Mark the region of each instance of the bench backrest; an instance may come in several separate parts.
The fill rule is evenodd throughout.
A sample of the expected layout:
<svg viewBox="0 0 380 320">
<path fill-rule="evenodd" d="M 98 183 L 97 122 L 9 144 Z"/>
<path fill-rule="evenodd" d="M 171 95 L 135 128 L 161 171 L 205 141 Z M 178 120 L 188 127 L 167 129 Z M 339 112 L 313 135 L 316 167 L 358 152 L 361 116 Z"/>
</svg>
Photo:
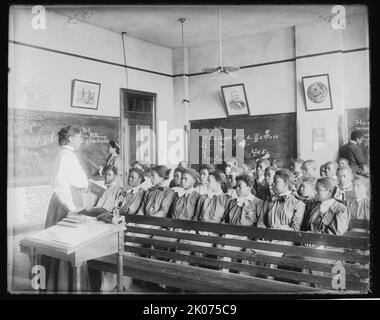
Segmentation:
<svg viewBox="0 0 380 320">
<path fill-rule="evenodd" d="M 280 281 L 296 283 L 304 282 L 332 289 L 340 288 L 363 292 L 368 290 L 369 266 L 370 261 L 369 250 L 369 235 L 365 234 L 347 235 L 340 236 L 306 232 L 300 232 L 223 224 L 163 218 L 128 215 L 125 220 L 128 224 L 125 236 L 125 250 L 134 253 L 157 259 L 164 259 L 173 261 L 182 261 L 210 268 L 238 271 L 251 276 L 270 276 Z M 345 280 L 344 284 L 336 281 L 336 275 L 339 271 Z"/>
</svg>

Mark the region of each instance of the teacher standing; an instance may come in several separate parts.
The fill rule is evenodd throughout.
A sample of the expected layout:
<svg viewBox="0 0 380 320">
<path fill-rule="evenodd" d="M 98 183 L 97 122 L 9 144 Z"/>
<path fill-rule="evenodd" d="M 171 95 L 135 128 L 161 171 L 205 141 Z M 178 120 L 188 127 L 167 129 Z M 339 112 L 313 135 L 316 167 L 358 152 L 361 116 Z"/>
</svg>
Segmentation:
<svg viewBox="0 0 380 320">
<path fill-rule="evenodd" d="M 53 163 L 52 169 L 51 184 L 53 188 L 53 193 L 48 208 L 45 224 L 45 228 L 53 226 L 66 217 L 69 212 L 80 211 L 84 206 L 82 197 L 82 193 L 87 192 L 89 185 L 87 176 L 76 155 L 75 151 L 79 149 L 82 142 L 82 138 L 79 129 L 71 126 L 68 126 L 61 129 L 58 133 L 58 142 L 61 148 Z M 69 262 L 45 256 L 42 256 L 42 264 L 45 266 L 47 279 L 46 286 L 48 291 L 72 291 L 72 284 L 70 280 L 73 271 Z M 87 271 L 87 265 L 84 264 L 81 271 L 82 287 L 88 289 L 89 285 Z"/>
<path fill-rule="evenodd" d="M 339 158 L 343 158 L 348 160 L 349 165 L 354 173 L 358 173 L 361 169 L 362 170 L 366 160 L 361 150 L 360 146 L 363 141 L 363 133 L 360 131 L 351 131 L 351 140 L 346 144 L 340 147 L 339 152 Z"/>
</svg>

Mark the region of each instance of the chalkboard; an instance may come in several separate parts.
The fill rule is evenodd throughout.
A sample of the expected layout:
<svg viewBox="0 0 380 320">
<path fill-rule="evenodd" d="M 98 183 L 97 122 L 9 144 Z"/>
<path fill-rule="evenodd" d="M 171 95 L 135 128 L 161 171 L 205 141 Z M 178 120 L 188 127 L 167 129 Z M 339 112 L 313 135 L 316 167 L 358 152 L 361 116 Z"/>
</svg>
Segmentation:
<svg viewBox="0 0 380 320">
<path fill-rule="evenodd" d="M 369 112 L 369 108 L 356 108 L 354 109 L 346 109 L 347 119 L 347 124 L 348 134 L 350 135 L 352 131 L 357 130 L 361 131 L 364 136 L 363 142 L 360 147 L 361 147 L 363 154 L 366 158 L 366 162 L 369 163 L 369 125 L 370 119 Z"/>
<path fill-rule="evenodd" d="M 108 144 L 110 140 L 119 140 L 119 118 L 115 117 L 106 117 L 67 113 L 42 111 L 19 109 L 9 109 L 9 117 L 8 122 L 10 130 L 8 143 L 9 149 L 9 173 L 8 180 L 18 186 L 29 185 L 37 185 L 49 183 L 50 179 L 52 161 L 58 153 L 60 149 L 58 142 L 58 131 L 63 127 L 70 125 L 80 128 L 83 138 L 83 142 L 80 151 L 84 156 L 77 155 L 88 176 L 93 176 L 98 175 L 95 166 L 85 159 L 86 157 L 98 165 L 104 165 L 108 154 Z"/>
<path fill-rule="evenodd" d="M 289 167 L 291 159 L 297 157 L 297 148 L 296 113 L 284 113 L 280 114 L 241 117 L 200 120 L 190 121 L 191 129 L 208 129 L 210 133 L 214 129 L 232 129 L 232 156 L 236 156 L 237 129 L 244 129 L 244 160 L 245 164 L 249 159 L 257 159 L 267 155 L 272 159 L 281 158 L 284 162 L 284 166 Z M 198 163 L 202 163 L 202 154 L 205 146 L 202 147 L 201 138 L 198 142 L 191 141 L 191 146 L 198 146 L 199 150 L 199 159 Z M 214 143 L 215 139 L 211 137 L 210 148 L 210 161 L 213 165 L 221 160 L 215 161 L 214 152 Z M 225 136 L 226 135 L 222 134 L 222 143 L 217 145 L 219 146 L 225 142 Z M 198 164 L 194 164 L 193 167 L 198 169 Z M 191 155 L 195 150 L 190 150 Z M 225 156 L 222 150 L 224 160 Z"/>
</svg>

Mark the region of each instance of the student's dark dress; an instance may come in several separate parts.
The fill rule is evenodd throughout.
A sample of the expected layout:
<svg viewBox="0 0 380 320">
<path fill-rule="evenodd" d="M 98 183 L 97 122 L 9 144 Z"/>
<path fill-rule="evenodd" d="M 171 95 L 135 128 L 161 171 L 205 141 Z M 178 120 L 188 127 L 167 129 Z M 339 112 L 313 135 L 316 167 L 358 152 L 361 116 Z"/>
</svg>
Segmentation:
<svg viewBox="0 0 380 320">
<path fill-rule="evenodd" d="M 176 219 L 191 220 L 194 216 L 196 207 L 201 196 L 199 193 L 194 190 L 190 193 L 184 194 L 180 191 L 181 192 L 175 192 L 170 210 L 169 216 Z"/>
<path fill-rule="evenodd" d="M 201 197 L 201 195 L 193 189 L 187 192 L 186 192 L 181 188 L 175 188 L 175 193 L 173 197 L 172 205 L 169 212 L 169 217 L 176 219 L 187 220 L 191 220 L 194 216 L 197 205 Z M 189 232 L 191 231 L 181 228 L 173 228 L 170 230 L 177 232 Z M 170 241 L 176 241 L 179 239 L 174 238 L 168 239 Z"/>
<path fill-rule="evenodd" d="M 193 219 L 195 221 L 211 222 L 216 223 L 220 223 L 223 219 L 227 213 L 229 202 L 232 199 L 227 194 L 223 193 L 217 195 L 210 193 L 201 196 L 198 202 Z M 212 244 L 207 243 L 188 241 L 191 243 L 203 246 L 212 246 Z M 215 233 L 203 231 L 199 231 L 198 234 L 205 235 L 210 235 L 215 236 Z"/>
<path fill-rule="evenodd" d="M 166 186 L 153 186 L 145 192 L 144 196 L 137 214 L 146 216 L 151 217 L 167 217 L 169 210 L 171 206 L 173 197 L 175 192 L 170 188 Z M 142 227 L 154 229 L 160 229 L 160 226 L 146 225 L 141 225 L 137 224 L 137 226 Z M 167 239 L 157 236 L 153 236 L 154 239 L 163 240 Z M 141 237 L 153 237 L 150 235 L 138 235 Z"/>
<path fill-rule="evenodd" d="M 260 182 L 259 182 L 258 178 L 256 178 L 253 185 L 252 192 L 256 197 L 264 201 L 266 198 L 268 194 L 268 185 L 265 180 L 265 179 Z"/>
<path fill-rule="evenodd" d="M 306 207 L 305 214 L 305 218 L 301 230 L 304 231 L 310 231 L 320 233 L 338 235 L 342 235 L 347 231 L 350 217 L 349 216 L 346 206 L 338 201 L 334 200 L 327 211 L 323 213 L 320 210 L 321 202 L 317 201 L 309 202 Z M 307 261 L 327 263 L 334 265 L 337 261 L 311 257 L 298 257 Z M 305 269 L 303 272 L 315 275 L 324 276 L 326 273 L 319 271 Z M 335 251 L 343 251 L 343 249 L 325 246 L 318 246 L 317 249 Z M 315 286 L 323 288 L 323 286 L 316 284 L 313 285 Z M 324 287 L 327 289 L 331 289 L 331 287 Z"/>
<path fill-rule="evenodd" d="M 353 200 L 355 199 L 355 194 L 353 190 L 352 185 L 348 185 L 350 186 L 344 188 L 338 187 L 336 192 L 334 196 L 335 199 L 341 202 L 346 206 Z"/>
<path fill-rule="evenodd" d="M 137 213 L 141 205 L 145 192 L 144 188 L 140 186 L 137 188 L 132 188 L 123 192 L 124 198 L 125 196 L 122 206 L 120 210 L 120 214 L 125 215 L 129 214 L 133 215 Z"/>
</svg>

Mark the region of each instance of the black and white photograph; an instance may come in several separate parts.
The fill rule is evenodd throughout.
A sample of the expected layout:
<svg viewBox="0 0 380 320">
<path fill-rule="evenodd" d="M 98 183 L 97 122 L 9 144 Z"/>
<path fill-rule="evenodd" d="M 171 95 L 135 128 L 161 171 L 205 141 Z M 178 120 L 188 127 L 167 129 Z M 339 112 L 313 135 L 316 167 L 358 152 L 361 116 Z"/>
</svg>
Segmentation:
<svg viewBox="0 0 380 320">
<path fill-rule="evenodd" d="M 248 115 L 249 113 L 248 104 L 244 87 L 244 84 L 237 84 L 235 85 L 222 86 L 222 91 L 228 115 L 228 116 L 235 115 Z"/>
<path fill-rule="evenodd" d="M 133 5 L 50 4 L 9 6 L 8 70 L 7 229 L 7 291 L 10 296 L 102 296 L 121 295 L 127 300 L 134 296 L 156 295 L 170 302 L 169 296 L 189 296 L 238 295 L 276 297 L 341 298 L 366 297 L 374 291 L 373 272 L 373 219 L 371 189 L 370 132 L 371 84 L 370 77 L 369 10 L 365 4 L 184 4 L 137 4 Z M 240 311 L 229 300 L 219 312 L 232 315 Z M 143 314 L 156 315 L 153 303 Z"/>
<path fill-rule="evenodd" d="M 98 109 L 98 103 L 100 88 L 100 83 L 94 83 L 87 81 L 83 81 L 74 79 L 72 83 L 72 107 Z"/>
</svg>

